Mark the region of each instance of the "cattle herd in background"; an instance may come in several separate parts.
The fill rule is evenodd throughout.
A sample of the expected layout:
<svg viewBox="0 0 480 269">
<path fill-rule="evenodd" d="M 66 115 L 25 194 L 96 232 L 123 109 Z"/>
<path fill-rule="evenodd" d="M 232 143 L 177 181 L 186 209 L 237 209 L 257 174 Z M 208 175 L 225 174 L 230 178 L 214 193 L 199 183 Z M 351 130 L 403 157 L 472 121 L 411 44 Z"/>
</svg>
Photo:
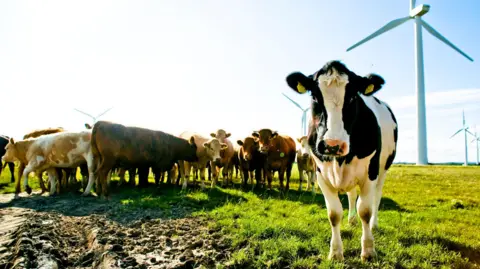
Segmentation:
<svg viewBox="0 0 480 269">
<path fill-rule="evenodd" d="M 319 186 L 325 199 L 332 233 L 329 258 L 343 261 L 343 245 L 340 232 L 343 210 L 338 194 L 346 191 L 349 200 L 348 221 L 355 224 L 357 213 L 362 223 L 361 256 L 363 260 L 376 256 L 372 230 L 378 226 L 378 211 L 387 171 L 395 159 L 398 135 L 398 127 L 394 114 L 387 104 L 372 95 L 382 88 L 385 81 L 378 75 L 359 76 L 338 61 L 330 61 L 313 74 L 307 76 L 299 72 L 293 72 L 286 77 L 286 83 L 295 93 L 303 94 L 308 92 L 311 96 L 311 116 L 308 135 L 297 139 L 300 146 L 298 152 L 293 138 L 268 129 L 255 130 L 251 135 L 233 143 L 229 140 L 230 134 L 221 129 L 207 137 L 197 133 L 185 132 L 177 136 L 163 132 L 102 121 L 96 122 L 91 130 L 74 133 L 59 128 L 43 130 L 26 135 L 22 141 L 15 141 L 11 138 L 2 138 L 3 159 L 13 172 L 12 161 L 20 161 L 20 172 L 17 180 L 16 197 L 20 191 L 20 179 L 28 193 L 32 190 L 28 186 L 28 174 L 35 171 L 38 176 L 44 171 L 48 173 L 50 181 L 50 194 L 57 192 L 75 178 L 75 169 L 80 166 L 84 191 L 82 195 L 88 195 L 95 182 L 95 193 L 108 198 L 108 187 L 112 172 L 116 169 L 123 184 L 125 171 L 129 171 L 132 179 L 138 170 L 140 186 L 146 186 L 150 167 L 157 183 L 166 176 L 169 182 L 182 180 L 182 189 L 187 188 L 187 180 L 193 171 L 195 182 L 199 174 L 203 190 L 206 168 L 211 171 L 212 186 L 216 185 L 221 168 L 225 185 L 230 184 L 234 167 L 238 167 L 245 186 L 249 180 L 264 188 L 267 181 L 270 189 L 273 172 L 279 172 L 280 189 L 288 191 L 293 162 L 297 159 L 302 183 L 305 170 L 307 177 L 307 188 L 314 190 L 315 185 Z M 40 180 L 42 191 L 47 190 Z M 136 183 L 130 179 L 130 184 Z M 357 186 L 360 192 L 357 196 Z"/>
<path fill-rule="evenodd" d="M 296 144 L 291 137 L 279 134 L 269 129 L 262 129 L 243 139 L 233 142 L 228 138 L 232 135 L 221 128 L 207 137 L 198 133 L 186 131 L 177 136 L 165 132 L 104 121 L 99 121 L 93 126 L 85 124 L 86 130 L 79 132 L 70 132 L 60 128 L 49 128 L 33 131 L 25 135 L 20 142 L 5 136 L 0 137 L 3 159 L 9 167 L 14 183 L 14 160 L 19 162 L 15 191 L 15 199 L 21 191 L 21 181 L 26 192 L 30 194 L 32 190 L 28 183 L 28 174 L 34 171 L 38 179 L 42 194 L 48 191 L 53 195 L 60 193 L 63 189 L 81 187 L 77 184 L 76 173 L 79 167 L 82 177 L 83 196 L 89 195 L 94 185 L 96 194 L 107 197 L 110 178 L 113 172 L 119 175 L 119 185 L 129 184 L 135 186 L 135 177 L 138 173 L 138 187 L 148 186 L 148 175 L 151 169 L 156 183 L 165 182 L 178 185 L 182 179 L 182 189 L 186 189 L 188 180 L 193 174 L 193 185 L 200 176 L 202 190 L 205 186 L 206 170 L 212 187 L 216 185 L 221 171 L 222 175 L 222 185 L 231 185 L 234 177 L 241 176 L 244 186 L 255 179 L 257 187 L 265 187 L 266 181 L 271 190 L 272 174 L 278 172 L 282 190 L 284 188 L 283 181 L 286 173 L 286 187 L 288 191 L 292 168 L 297 155 Z M 304 143 L 298 151 L 299 170 L 303 180 L 303 170 L 307 171 L 308 186 L 312 186 L 313 193 L 314 164 L 313 159 L 307 154 L 309 146 Z M 45 171 L 48 175 L 50 190 L 48 190 L 42 178 Z M 126 182 L 124 174 L 128 171 L 130 180 Z M 306 141 L 306 136 L 297 141 Z"/>
</svg>

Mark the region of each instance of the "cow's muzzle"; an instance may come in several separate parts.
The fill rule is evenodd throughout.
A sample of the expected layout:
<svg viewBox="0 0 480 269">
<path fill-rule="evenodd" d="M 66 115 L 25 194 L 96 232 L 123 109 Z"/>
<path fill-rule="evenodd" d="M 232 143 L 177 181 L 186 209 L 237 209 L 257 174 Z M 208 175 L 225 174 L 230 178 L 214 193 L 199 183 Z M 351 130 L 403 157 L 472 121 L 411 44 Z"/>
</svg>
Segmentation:
<svg viewBox="0 0 480 269">
<path fill-rule="evenodd" d="M 320 153 L 324 155 L 337 156 L 344 156 L 348 154 L 348 146 L 346 142 L 340 140 L 332 139 L 327 139 L 322 141 L 318 144 L 317 149 Z"/>
</svg>

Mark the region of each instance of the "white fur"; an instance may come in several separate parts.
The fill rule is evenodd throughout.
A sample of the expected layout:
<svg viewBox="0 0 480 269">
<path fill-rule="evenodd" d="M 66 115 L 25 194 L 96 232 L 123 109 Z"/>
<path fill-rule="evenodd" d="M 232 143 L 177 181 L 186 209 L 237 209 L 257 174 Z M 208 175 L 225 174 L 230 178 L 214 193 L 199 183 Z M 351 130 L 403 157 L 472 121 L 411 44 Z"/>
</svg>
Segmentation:
<svg viewBox="0 0 480 269">
<path fill-rule="evenodd" d="M 346 142 L 348 149 L 349 147 L 349 137 L 344 127 L 342 117 L 342 110 L 344 103 L 344 98 L 346 90 L 346 85 L 348 82 L 348 76 L 344 74 L 340 76 L 335 69 L 330 75 L 324 74 L 319 76 L 319 81 L 318 83 L 322 93 L 324 105 L 327 113 L 327 132 L 324 134 L 323 139 L 329 139 L 338 140 Z"/>
</svg>

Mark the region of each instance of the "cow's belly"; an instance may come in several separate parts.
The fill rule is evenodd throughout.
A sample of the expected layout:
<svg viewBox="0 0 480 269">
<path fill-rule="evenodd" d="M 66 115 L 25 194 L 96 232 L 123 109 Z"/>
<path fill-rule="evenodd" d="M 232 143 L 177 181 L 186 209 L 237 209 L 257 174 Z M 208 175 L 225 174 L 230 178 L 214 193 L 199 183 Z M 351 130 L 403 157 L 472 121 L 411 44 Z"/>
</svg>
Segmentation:
<svg viewBox="0 0 480 269">
<path fill-rule="evenodd" d="M 336 160 L 331 162 L 322 162 L 315 158 L 315 160 L 320 170 L 322 177 L 318 180 L 325 180 L 327 184 L 341 193 L 350 191 L 357 185 L 361 184 L 364 180 L 368 179 L 368 169 L 370 161 L 374 154 L 373 152 L 371 155 L 365 158 L 361 159 L 354 157 L 352 161 L 348 164 L 343 163 L 340 165 Z"/>
</svg>

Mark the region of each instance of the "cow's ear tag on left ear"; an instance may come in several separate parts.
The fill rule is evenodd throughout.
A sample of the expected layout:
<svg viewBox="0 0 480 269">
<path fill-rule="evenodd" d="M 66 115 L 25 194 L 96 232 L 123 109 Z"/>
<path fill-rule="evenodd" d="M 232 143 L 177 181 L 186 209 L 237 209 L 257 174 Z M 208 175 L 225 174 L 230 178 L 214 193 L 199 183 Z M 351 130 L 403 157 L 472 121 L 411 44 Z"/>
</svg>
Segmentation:
<svg viewBox="0 0 480 269">
<path fill-rule="evenodd" d="M 306 91 L 305 87 L 299 82 L 298 81 L 297 88 L 298 92 L 301 93 L 305 93 Z"/>
<path fill-rule="evenodd" d="M 374 89 L 374 85 L 372 84 L 370 84 L 365 91 L 365 94 L 367 94 L 371 93 Z"/>
</svg>

